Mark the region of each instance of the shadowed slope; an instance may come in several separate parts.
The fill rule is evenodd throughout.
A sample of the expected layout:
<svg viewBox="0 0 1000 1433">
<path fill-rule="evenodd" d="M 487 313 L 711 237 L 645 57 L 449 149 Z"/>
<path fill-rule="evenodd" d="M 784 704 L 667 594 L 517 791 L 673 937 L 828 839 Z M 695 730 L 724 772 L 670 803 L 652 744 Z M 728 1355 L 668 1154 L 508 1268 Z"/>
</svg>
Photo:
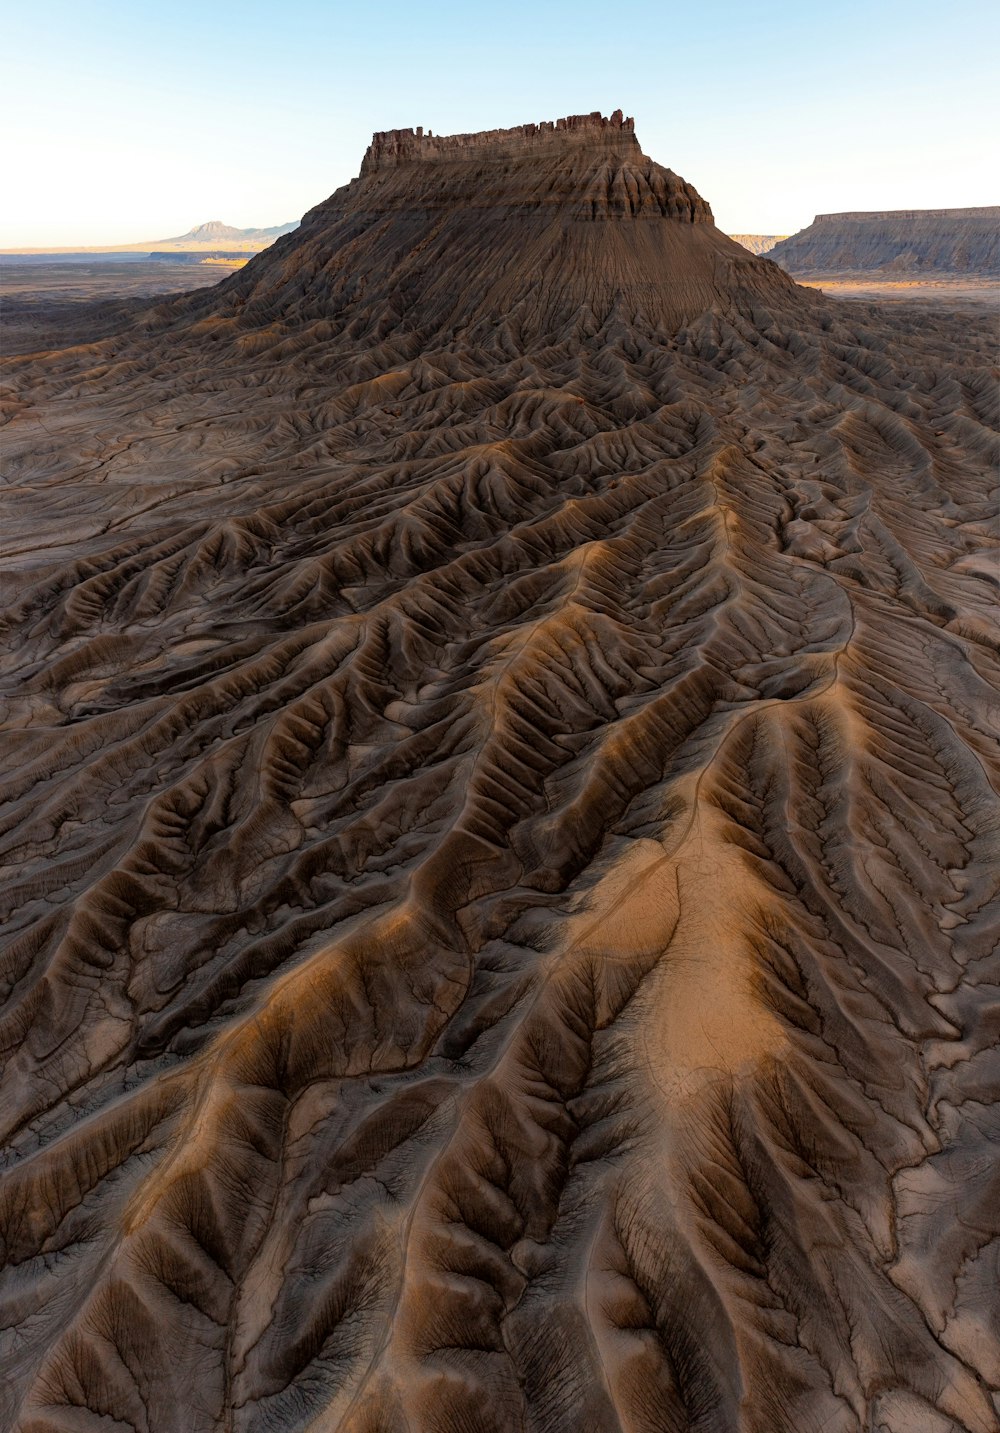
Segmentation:
<svg viewBox="0 0 1000 1433">
<path fill-rule="evenodd" d="M 839 311 L 720 236 L 693 189 L 643 157 L 621 116 L 458 141 L 377 135 L 359 178 L 218 290 L 166 306 L 117 340 L 12 364 L 4 868 L 0 1346 L 3 1418 L 21 1430 L 602 1430 L 990 1432 L 997 1424 L 997 887 L 996 418 L 987 324 Z"/>
</svg>

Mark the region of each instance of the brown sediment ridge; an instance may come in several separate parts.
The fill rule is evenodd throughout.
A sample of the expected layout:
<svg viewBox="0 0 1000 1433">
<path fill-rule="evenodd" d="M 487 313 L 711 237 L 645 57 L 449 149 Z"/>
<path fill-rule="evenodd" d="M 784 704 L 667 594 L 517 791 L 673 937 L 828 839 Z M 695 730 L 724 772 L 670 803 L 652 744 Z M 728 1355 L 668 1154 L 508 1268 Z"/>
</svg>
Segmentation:
<svg viewBox="0 0 1000 1433">
<path fill-rule="evenodd" d="M 588 123 L 531 139 L 517 156 L 381 163 L 310 211 L 301 226 L 217 287 L 136 313 L 120 332 L 7 364 L 4 635 L 0 690 L 7 753 L 0 839 L 0 1426 L 22 1433 L 319 1433 L 995 1433 L 1000 1402 L 1000 1074 L 996 1059 L 1000 837 L 995 471 L 1000 445 L 989 320 L 828 302 L 719 233 L 693 187 L 634 148 L 630 131 Z"/>
</svg>

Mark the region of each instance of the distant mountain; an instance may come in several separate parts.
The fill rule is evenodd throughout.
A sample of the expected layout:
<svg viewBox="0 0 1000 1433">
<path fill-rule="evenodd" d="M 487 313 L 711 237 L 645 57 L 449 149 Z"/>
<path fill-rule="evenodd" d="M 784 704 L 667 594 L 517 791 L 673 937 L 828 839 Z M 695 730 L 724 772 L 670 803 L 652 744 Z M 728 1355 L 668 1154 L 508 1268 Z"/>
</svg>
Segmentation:
<svg viewBox="0 0 1000 1433">
<path fill-rule="evenodd" d="M 1000 205 L 974 208 L 840 213 L 817 215 L 810 226 L 775 246 L 769 257 L 794 274 L 870 271 L 942 273 L 995 273 L 1000 271 Z"/>
<path fill-rule="evenodd" d="M 268 227 L 239 229 L 228 225 L 219 220 L 212 220 L 194 227 L 185 234 L 170 238 L 103 246 L 49 247 L 42 246 L 0 250 L 0 253 L 26 255 L 63 254 L 82 255 L 160 252 L 206 252 L 221 249 L 253 253 L 268 247 L 279 237 L 298 228 L 298 221 Z"/>
<path fill-rule="evenodd" d="M 155 241 L 157 247 L 162 245 L 209 244 L 217 245 L 223 243 L 258 244 L 265 248 L 278 237 L 295 229 L 298 225 L 298 220 L 270 227 L 240 229 L 228 225 L 219 220 L 213 220 L 196 226 L 181 236 Z"/>
<path fill-rule="evenodd" d="M 759 256 L 769 253 L 777 243 L 786 239 L 788 235 L 734 234 L 729 236 L 753 254 Z"/>
</svg>

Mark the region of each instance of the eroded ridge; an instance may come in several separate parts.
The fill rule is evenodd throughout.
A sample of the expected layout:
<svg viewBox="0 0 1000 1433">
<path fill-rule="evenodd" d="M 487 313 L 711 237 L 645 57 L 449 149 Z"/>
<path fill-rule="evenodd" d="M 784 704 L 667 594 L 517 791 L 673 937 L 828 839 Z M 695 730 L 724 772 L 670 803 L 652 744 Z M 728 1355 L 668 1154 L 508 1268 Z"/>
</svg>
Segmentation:
<svg viewBox="0 0 1000 1433">
<path fill-rule="evenodd" d="M 293 262 L 322 242 L 318 230 L 204 299 L 184 301 L 121 338 L 12 364 L 6 581 L 4 882 L 0 1352 L 4 1427 L 51 1430 L 610 1430 L 975 1430 L 997 1428 L 997 1170 L 998 698 L 995 390 L 986 322 L 845 310 L 756 275 L 673 328 L 641 311 L 630 288 L 595 309 L 551 297 L 543 312 L 454 326 L 425 285 L 402 320 L 346 291 L 324 314 Z M 281 265 L 302 304 L 273 301 Z"/>
</svg>

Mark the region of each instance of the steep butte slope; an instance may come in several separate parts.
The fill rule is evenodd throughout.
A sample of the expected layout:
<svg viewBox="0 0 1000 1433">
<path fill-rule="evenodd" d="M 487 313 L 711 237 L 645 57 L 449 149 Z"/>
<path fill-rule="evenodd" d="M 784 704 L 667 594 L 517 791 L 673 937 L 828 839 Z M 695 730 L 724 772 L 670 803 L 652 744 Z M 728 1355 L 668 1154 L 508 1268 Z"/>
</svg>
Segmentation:
<svg viewBox="0 0 1000 1433">
<path fill-rule="evenodd" d="M 769 257 L 792 273 L 806 274 L 887 270 L 965 274 L 1000 274 L 1000 206 L 974 208 L 834 214 L 820 215 L 805 229 L 773 246 Z"/>
<path fill-rule="evenodd" d="M 997 1427 L 997 889 L 996 416 L 987 322 L 897 318 L 804 295 L 760 262 L 689 321 L 667 328 L 632 281 L 571 313 L 571 295 L 594 289 L 570 240 L 566 289 L 538 297 L 553 333 L 527 308 L 449 332 L 458 307 L 476 316 L 495 271 L 491 230 L 477 215 L 481 267 L 471 295 L 415 290 L 393 329 L 386 229 L 396 210 L 356 226 L 353 295 L 333 284 L 318 223 L 207 296 L 179 301 L 115 340 L 10 364 L 5 793 L 0 1225 L 0 1417 L 17 1430 L 481 1430 L 987 1433 Z M 462 221 L 429 205 L 423 220 L 404 218 L 416 250 L 444 222 Z M 419 161 L 442 192 L 465 159 Z M 712 236 L 695 212 L 650 222 Z"/>
</svg>

